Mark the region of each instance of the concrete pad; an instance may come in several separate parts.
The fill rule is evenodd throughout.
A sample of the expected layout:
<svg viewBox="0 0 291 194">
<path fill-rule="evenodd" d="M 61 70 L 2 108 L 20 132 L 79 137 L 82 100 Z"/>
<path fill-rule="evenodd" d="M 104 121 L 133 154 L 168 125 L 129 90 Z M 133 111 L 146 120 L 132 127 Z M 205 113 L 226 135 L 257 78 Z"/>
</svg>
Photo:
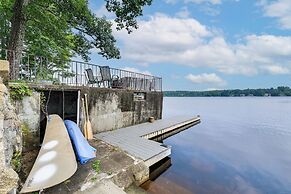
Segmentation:
<svg viewBox="0 0 291 194">
<path fill-rule="evenodd" d="M 103 180 L 98 183 L 93 187 L 85 191 L 81 191 L 75 192 L 76 194 L 80 193 L 85 194 L 90 194 L 94 193 L 103 194 L 126 194 L 122 189 L 117 186 L 111 181 L 107 179 Z"/>
</svg>

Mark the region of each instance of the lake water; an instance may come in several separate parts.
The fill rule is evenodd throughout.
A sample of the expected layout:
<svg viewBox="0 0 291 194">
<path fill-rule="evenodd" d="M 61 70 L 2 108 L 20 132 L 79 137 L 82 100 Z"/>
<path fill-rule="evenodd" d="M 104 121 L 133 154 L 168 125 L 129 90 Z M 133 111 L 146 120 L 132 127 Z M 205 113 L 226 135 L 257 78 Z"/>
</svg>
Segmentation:
<svg viewBox="0 0 291 194">
<path fill-rule="evenodd" d="M 168 118 L 177 115 L 201 115 L 201 123 L 171 137 L 165 140 L 164 143 L 172 146 L 172 166 L 156 179 L 147 183 L 142 187 L 149 192 L 159 194 L 176 193 L 181 194 L 186 193 L 209 194 L 291 194 L 291 98 L 279 97 L 268 97 L 216 98 L 164 98 L 164 118 Z"/>
</svg>

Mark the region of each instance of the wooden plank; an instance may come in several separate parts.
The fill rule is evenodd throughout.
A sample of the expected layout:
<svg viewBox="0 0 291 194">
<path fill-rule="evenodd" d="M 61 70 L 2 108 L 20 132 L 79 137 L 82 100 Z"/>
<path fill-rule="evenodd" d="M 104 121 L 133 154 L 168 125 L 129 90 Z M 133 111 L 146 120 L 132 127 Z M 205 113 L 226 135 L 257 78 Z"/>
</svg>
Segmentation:
<svg viewBox="0 0 291 194">
<path fill-rule="evenodd" d="M 95 137 L 120 148 L 125 151 L 129 154 L 141 159 L 144 160 L 147 166 L 150 166 L 171 154 L 171 147 L 165 147 L 160 143 L 147 139 L 157 136 L 170 132 L 176 129 L 186 125 L 200 121 L 200 117 L 177 117 L 169 119 L 158 120 L 153 123 L 145 123 L 133 126 L 118 129 L 113 131 L 97 134 L 96 133 Z"/>
</svg>

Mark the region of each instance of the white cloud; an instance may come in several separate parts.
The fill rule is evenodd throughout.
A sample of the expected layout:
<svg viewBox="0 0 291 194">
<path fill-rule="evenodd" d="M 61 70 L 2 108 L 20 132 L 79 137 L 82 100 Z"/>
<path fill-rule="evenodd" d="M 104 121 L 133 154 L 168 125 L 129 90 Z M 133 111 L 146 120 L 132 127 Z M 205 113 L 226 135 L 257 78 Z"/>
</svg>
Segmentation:
<svg viewBox="0 0 291 194">
<path fill-rule="evenodd" d="M 165 3 L 170 4 L 175 4 L 179 1 L 181 1 L 185 3 L 185 4 L 189 3 L 204 4 L 217 5 L 222 4 L 223 0 L 164 0 Z M 241 0 L 229 0 L 228 1 L 238 2 Z"/>
<path fill-rule="evenodd" d="M 122 68 L 123 70 L 132 72 L 144 74 L 148 75 L 152 75 L 152 73 L 148 71 L 142 71 L 136 68 L 132 67 L 126 67 Z"/>
<path fill-rule="evenodd" d="M 226 82 L 214 73 L 206 74 L 208 73 L 205 73 L 197 75 L 189 74 L 185 77 L 193 83 L 198 84 L 210 84 L 221 85 L 225 85 L 226 83 Z"/>
<path fill-rule="evenodd" d="M 264 15 L 268 17 L 270 17 L 277 18 L 279 23 L 280 27 L 286 29 L 291 29 L 291 1 L 289 0 L 281 0 L 271 1 L 271 2 L 264 0 L 262 0 L 258 2 L 258 6 L 259 5 L 263 7 Z"/>
<path fill-rule="evenodd" d="M 101 17 L 105 17 L 110 19 L 115 17 L 114 13 L 110 12 L 109 13 L 105 6 L 105 4 L 103 4 L 99 9 L 95 11 L 96 16 Z"/>
<path fill-rule="evenodd" d="M 165 3 L 170 4 L 176 4 L 177 2 L 177 0 L 164 0 Z"/>
<path fill-rule="evenodd" d="M 289 74 L 290 72 L 291 71 L 287 68 L 280 66 L 273 65 L 271 66 L 266 66 L 261 68 L 263 69 L 267 72 L 274 75 L 277 74 Z"/>
<path fill-rule="evenodd" d="M 172 74 L 170 77 L 175 80 L 182 78 L 179 76 L 180 75 Z"/>
<path fill-rule="evenodd" d="M 222 0 L 185 0 L 186 3 L 189 3 L 190 2 L 199 4 L 204 3 L 217 4 L 221 4 L 222 2 Z"/>
<path fill-rule="evenodd" d="M 122 44 L 121 54 L 123 58 L 127 59 L 139 64 L 160 64 L 162 63 L 170 65 L 172 64 L 183 65 L 194 67 L 209 67 L 226 74 L 240 74 L 250 76 L 255 75 L 261 72 L 274 74 L 275 73 L 289 72 L 291 68 L 291 36 L 257 35 L 244 36 L 240 42 L 234 43 L 230 43 L 226 41 L 223 35 L 215 30 L 203 25 L 193 18 L 178 18 L 160 14 L 156 14 L 148 20 L 139 21 L 139 29 L 133 33 L 129 35 L 125 32 L 116 32 L 116 37 Z M 273 66 L 278 66 L 282 67 L 284 71 L 276 69 L 275 71 Z"/>
<path fill-rule="evenodd" d="M 201 11 L 210 16 L 216 16 L 220 14 L 220 10 L 216 8 L 208 6 L 203 6 L 201 9 Z"/>
<path fill-rule="evenodd" d="M 180 11 L 176 13 L 176 16 L 180 18 L 188 18 L 191 14 L 188 9 L 187 7 L 182 7 Z"/>
</svg>

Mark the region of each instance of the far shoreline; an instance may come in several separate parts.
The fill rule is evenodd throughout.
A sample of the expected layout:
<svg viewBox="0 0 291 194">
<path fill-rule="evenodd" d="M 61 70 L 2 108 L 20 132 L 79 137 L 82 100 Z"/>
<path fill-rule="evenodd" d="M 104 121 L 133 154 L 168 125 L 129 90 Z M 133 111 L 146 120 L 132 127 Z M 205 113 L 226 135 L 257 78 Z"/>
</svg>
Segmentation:
<svg viewBox="0 0 291 194">
<path fill-rule="evenodd" d="M 199 91 L 163 91 L 164 97 L 286 97 L 291 96 L 291 88 L 287 86 L 280 86 L 276 88 L 272 88 L 246 89 L 233 89 L 219 90 Z"/>
</svg>

